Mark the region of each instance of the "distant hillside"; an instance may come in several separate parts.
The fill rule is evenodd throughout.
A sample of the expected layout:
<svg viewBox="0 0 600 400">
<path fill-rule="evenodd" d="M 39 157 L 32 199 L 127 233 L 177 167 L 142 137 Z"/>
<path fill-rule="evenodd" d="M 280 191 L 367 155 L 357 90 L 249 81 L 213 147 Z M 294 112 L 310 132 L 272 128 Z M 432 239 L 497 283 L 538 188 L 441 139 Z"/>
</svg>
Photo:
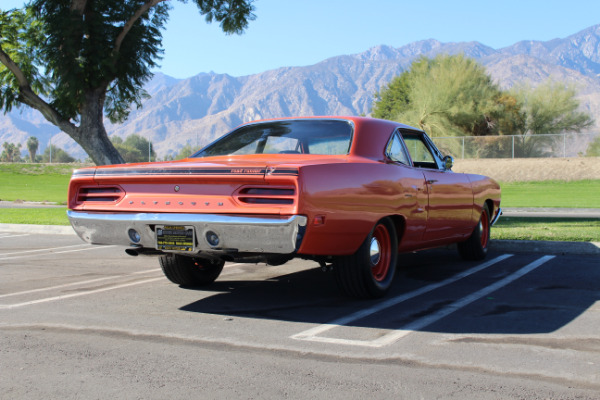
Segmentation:
<svg viewBox="0 0 600 400">
<path fill-rule="evenodd" d="M 336 56 L 311 66 L 282 68 L 244 77 L 233 77 L 225 74 L 203 73 L 181 80 L 157 73 L 146 89 L 153 97 L 144 102 L 144 108 L 132 112 L 128 121 L 121 125 L 106 125 L 110 134 L 124 137 L 133 133 L 143 135 L 154 143 L 159 157 L 175 153 L 188 143 L 198 147 L 206 144 L 243 122 L 256 119 L 298 115 L 368 115 L 372 107 L 373 94 L 393 77 L 401 73 L 418 55 L 433 56 L 440 53 L 455 54 L 462 53 L 481 62 L 502 87 L 507 88 L 519 82 L 528 82 L 534 86 L 550 78 L 575 84 L 580 91 L 579 97 L 583 108 L 589 112 L 600 122 L 600 24 L 563 39 L 555 39 L 547 42 L 523 41 L 502 49 L 494 49 L 477 42 L 459 43 L 442 43 L 432 39 L 415 42 L 399 48 L 382 45 L 374 47 L 360 54 Z M 26 142 L 28 135 L 39 137 L 42 152 L 49 140 L 78 157 L 85 158 L 83 151 L 71 140 L 48 123 L 36 112 L 25 109 L 0 116 L 0 142 Z"/>
</svg>

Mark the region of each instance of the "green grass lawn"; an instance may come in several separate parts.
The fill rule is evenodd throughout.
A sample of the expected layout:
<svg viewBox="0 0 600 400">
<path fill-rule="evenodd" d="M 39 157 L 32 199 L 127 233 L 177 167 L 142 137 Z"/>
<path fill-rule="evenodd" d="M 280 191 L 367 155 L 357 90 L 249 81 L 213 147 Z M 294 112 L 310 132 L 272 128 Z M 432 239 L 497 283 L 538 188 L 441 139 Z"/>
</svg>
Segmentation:
<svg viewBox="0 0 600 400">
<path fill-rule="evenodd" d="M 0 200 L 14 201 L 14 200 L 54 202 L 60 204 L 66 204 L 68 184 L 73 169 L 80 168 L 81 164 L 44 164 L 0 163 Z M 509 182 L 501 183 L 502 193 L 502 207 L 506 208 L 517 207 L 583 208 L 600 208 L 600 180 L 584 180 L 580 181 Z"/>
<path fill-rule="evenodd" d="M 47 202 L 61 204 L 66 204 L 68 185 L 72 171 L 81 165 L 61 164 L 52 165 L 44 164 L 1 163 L 0 166 L 0 200 L 7 201 L 13 201 L 17 200 Z"/>
<path fill-rule="evenodd" d="M 0 208 L 0 223 L 19 224 L 55 225 L 70 225 L 66 213 L 66 207 L 55 207 L 51 208 Z"/>
<path fill-rule="evenodd" d="M 531 240 L 566 241 L 589 242 L 600 242 L 600 219 L 558 218 L 536 218 L 514 217 L 501 217 L 492 229 L 491 235 L 492 239 L 517 240 Z"/>
<path fill-rule="evenodd" d="M 82 166 L 75 164 L 2 164 L 0 166 L 0 200 L 42 201 L 66 204 L 68 184 L 72 170 Z M 559 181 L 501 183 L 502 191 L 502 208 L 524 207 L 579 208 L 600 208 L 600 180 L 571 181 Z M 492 231 L 493 239 L 534 240 L 590 241 L 600 241 L 600 220 L 586 220 L 574 219 L 502 217 Z M 66 216 L 66 208 L 0 208 L 0 223 L 63 225 L 70 225 Z"/>
<path fill-rule="evenodd" d="M 600 208 L 600 180 L 583 180 L 581 181 L 554 181 L 532 182 L 519 182 L 501 183 L 502 195 L 502 208 L 519 207 L 581 208 Z"/>
</svg>

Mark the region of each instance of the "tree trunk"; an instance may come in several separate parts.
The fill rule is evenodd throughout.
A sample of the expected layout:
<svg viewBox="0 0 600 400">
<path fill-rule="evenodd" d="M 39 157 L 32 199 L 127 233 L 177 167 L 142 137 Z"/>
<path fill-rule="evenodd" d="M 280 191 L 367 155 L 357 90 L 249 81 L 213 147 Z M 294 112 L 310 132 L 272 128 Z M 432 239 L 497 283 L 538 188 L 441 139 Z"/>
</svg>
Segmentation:
<svg viewBox="0 0 600 400">
<path fill-rule="evenodd" d="M 99 121 L 95 124 L 90 124 L 85 127 L 79 127 L 77 130 L 79 133 L 77 137 L 73 137 L 76 142 L 85 150 L 95 164 L 98 165 L 119 164 L 124 163 L 124 161 L 109 139 L 102 121 Z"/>
<path fill-rule="evenodd" d="M 59 128 L 77 142 L 86 152 L 96 165 L 119 164 L 124 163 L 124 160 L 110 141 L 104 126 L 103 113 L 106 87 L 100 87 L 90 91 L 86 94 L 85 103 L 81 105 L 80 125 L 77 126 L 67 119 L 63 118 L 59 113 L 30 89 L 28 85 L 23 84 L 20 91 L 20 101 L 41 112 L 44 117 L 51 123 Z"/>
<path fill-rule="evenodd" d="M 125 162 L 108 137 L 104 124 L 103 115 L 103 111 L 105 95 L 105 88 L 98 88 L 87 93 L 85 102 L 82 106 L 81 116 L 80 114 L 81 121 L 79 126 L 70 132 L 64 130 L 70 136 L 84 149 L 96 165 L 121 164 Z"/>
</svg>

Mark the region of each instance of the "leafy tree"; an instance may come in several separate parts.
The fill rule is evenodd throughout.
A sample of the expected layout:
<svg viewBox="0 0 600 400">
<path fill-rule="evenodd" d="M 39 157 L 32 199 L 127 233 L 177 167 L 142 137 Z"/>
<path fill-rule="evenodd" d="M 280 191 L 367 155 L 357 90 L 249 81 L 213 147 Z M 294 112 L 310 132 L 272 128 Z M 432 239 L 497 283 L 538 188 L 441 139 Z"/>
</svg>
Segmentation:
<svg viewBox="0 0 600 400">
<path fill-rule="evenodd" d="M 176 160 L 178 160 L 190 157 L 196 150 L 192 148 L 192 147 L 189 143 L 182 147 L 182 148 L 175 157 Z"/>
<path fill-rule="evenodd" d="M 533 89 L 527 85 L 515 86 L 511 92 L 521 105 L 525 118 L 521 134 L 554 134 L 569 131 L 580 131 L 591 126 L 594 121 L 587 113 L 578 111 L 580 103 L 575 97 L 577 93 L 573 87 L 560 82 L 547 81 L 547 82 Z"/>
<path fill-rule="evenodd" d="M 421 58 L 412 63 L 409 69 L 391 81 L 389 85 L 376 93 L 373 113 L 375 117 L 397 120 L 419 127 L 433 136 L 476 136 L 499 135 L 524 135 L 515 142 L 514 154 L 518 157 L 541 156 L 555 144 L 555 137 L 541 135 L 573 131 L 578 132 L 593 125 L 593 121 L 588 114 L 578 111 L 579 103 L 575 97 L 577 91 L 561 83 L 548 82 L 534 89 L 525 85 L 518 86 L 509 91 L 501 91 L 481 65 L 470 59 L 460 56 L 440 55 L 433 59 Z M 477 155 L 504 155 L 512 153 L 512 142 L 495 138 L 480 138 L 483 146 L 470 150 Z M 445 151 L 453 151 L 449 147 Z"/>
<path fill-rule="evenodd" d="M 588 147 L 585 155 L 588 157 L 600 157 L 600 136 L 599 136 L 593 141 L 592 142 Z"/>
<path fill-rule="evenodd" d="M 559 82 L 549 81 L 533 89 L 528 85 L 518 85 L 510 91 L 520 104 L 524 117 L 521 122 L 517 124 L 520 128 L 515 134 L 522 135 L 515 145 L 515 156 L 522 157 L 530 157 L 543 156 L 557 141 L 556 136 L 540 136 L 568 132 L 579 132 L 593 125 L 594 121 L 587 113 L 579 111 L 579 102 L 576 98 L 576 90 L 572 87 Z"/>
<path fill-rule="evenodd" d="M 26 143 L 27 148 L 29 153 L 30 160 L 31 162 L 35 162 L 36 154 L 39 146 L 39 142 L 37 138 L 33 136 L 32 136 L 30 137 L 29 137 Z"/>
<path fill-rule="evenodd" d="M 48 163 L 50 162 L 55 163 L 71 163 L 77 161 L 71 156 L 63 149 L 51 144 L 45 150 L 41 158 L 41 162 Z"/>
<path fill-rule="evenodd" d="M 376 99 L 373 110 L 373 115 L 380 118 L 395 119 L 418 127 L 428 132 L 431 136 L 484 135 L 497 132 L 498 120 L 501 116 L 505 106 L 501 91 L 482 66 L 473 60 L 460 55 L 439 55 L 433 59 L 422 57 L 412 63 L 409 69 L 390 82 L 390 84 L 375 95 Z"/>
<path fill-rule="evenodd" d="M 125 162 L 132 163 L 149 161 L 148 153 L 150 148 L 150 161 L 156 161 L 156 155 L 151 142 L 141 136 L 133 134 L 128 136 L 124 142 L 122 138 L 116 136 L 110 139 L 115 147 L 123 157 Z"/>
<path fill-rule="evenodd" d="M 13 108 L 25 105 L 40 111 L 45 118 L 75 140 L 98 165 L 124 162 L 122 158 L 109 140 L 103 122 L 105 116 L 112 122 L 121 122 L 126 119 L 132 105 L 139 107 L 146 96 L 143 86 L 152 76 L 151 71 L 161 54 L 161 31 L 165 25 L 171 5 L 167 0 L 32 0 L 25 8 L 0 12 L 0 108 L 7 112 Z M 193 0 L 208 22 L 217 21 L 226 34 L 241 33 L 254 18 L 252 0 Z"/>
<path fill-rule="evenodd" d="M 395 77 L 381 90 L 375 93 L 375 101 L 372 112 L 373 117 L 384 119 L 392 119 L 403 110 L 407 109 L 410 102 L 410 71 L 405 71 L 400 75 Z"/>
<path fill-rule="evenodd" d="M 0 156 L 0 161 L 5 162 L 18 162 L 22 161 L 20 153 L 22 145 L 20 143 L 16 144 L 7 142 L 4 142 L 2 148 L 3 146 L 3 150 Z"/>
<path fill-rule="evenodd" d="M 180 151 L 176 154 L 167 154 L 163 159 L 163 161 L 170 161 L 179 160 L 190 157 L 193 154 L 198 150 L 196 149 L 195 149 L 188 143 L 180 149 Z"/>
</svg>

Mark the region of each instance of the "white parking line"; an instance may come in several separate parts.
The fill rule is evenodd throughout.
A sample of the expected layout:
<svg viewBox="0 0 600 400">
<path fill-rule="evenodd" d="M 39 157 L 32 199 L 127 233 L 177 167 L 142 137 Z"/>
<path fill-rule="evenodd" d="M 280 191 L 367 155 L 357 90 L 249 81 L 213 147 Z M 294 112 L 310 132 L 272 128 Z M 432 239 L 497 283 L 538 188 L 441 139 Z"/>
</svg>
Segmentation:
<svg viewBox="0 0 600 400">
<path fill-rule="evenodd" d="M 146 274 L 161 271 L 161 269 L 151 269 L 153 270 L 140 271 L 125 275 L 116 275 L 82 281 L 78 281 L 70 283 L 55 286 L 47 287 L 12 293 L 0 295 L 0 298 L 12 297 L 13 296 L 23 295 L 58 289 L 61 289 L 67 287 L 79 285 L 84 285 L 112 279 L 121 278 L 125 278 L 130 277 L 134 275 Z"/>
<path fill-rule="evenodd" d="M 165 280 L 164 276 L 153 278 L 137 282 L 107 287 L 95 290 L 91 290 L 67 295 L 62 295 L 39 299 L 20 303 L 0 305 L 0 310 L 17 308 L 25 306 L 78 297 L 102 292 L 117 289 L 153 282 L 160 280 Z M 154 270 L 140 271 L 124 276 L 115 276 L 100 278 L 84 281 L 75 282 L 67 284 L 44 288 L 30 290 L 30 291 L 17 292 L 3 295 L 0 295 L 1 298 L 46 291 L 71 286 L 82 285 L 110 279 L 119 278 L 148 273 L 162 271 L 159 269 L 152 269 Z M 225 264 L 225 268 L 229 268 L 241 265 L 240 263 Z"/>
<path fill-rule="evenodd" d="M 449 284 L 490 266 L 511 256 L 512 255 L 504 255 L 482 265 L 466 271 L 456 276 L 443 281 L 395 298 L 376 306 L 339 319 L 292 336 L 291 338 L 301 340 L 348 345 L 372 347 L 383 347 L 391 344 L 413 332 L 423 328 L 443 318 L 477 300 L 495 291 L 532 271 L 556 256 L 544 256 L 503 279 L 463 298 L 447 306 L 435 313 L 414 321 L 403 327 L 371 341 L 355 340 L 316 336 L 330 329 L 344 325 L 392 306 L 419 295 Z"/>
<path fill-rule="evenodd" d="M 422 329 L 479 299 L 505 286 L 537 268 L 556 256 L 545 256 L 527 265 L 514 273 L 499 281 L 465 297 L 443 308 L 437 312 L 430 315 L 414 321 L 401 329 L 390 333 L 375 340 L 369 344 L 375 347 L 382 347 L 393 343 L 403 337 L 414 331 Z"/>
<path fill-rule="evenodd" d="M 466 277 L 483 270 L 512 256 L 512 254 L 505 254 L 484 263 L 478 266 L 465 271 L 440 282 L 428 285 L 414 291 L 395 297 L 371 307 L 337 319 L 325 324 L 323 324 L 291 336 L 291 339 L 332 343 L 369 346 L 373 346 L 370 341 L 360 341 L 348 340 L 337 338 L 330 338 L 317 336 L 329 330 L 337 327 L 346 325 L 350 323 L 399 304 L 413 298 L 432 291 L 455 282 Z"/>
<path fill-rule="evenodd" d="M 0 234 L 0 239 L 5 238 L 9 238 L 20 237 L 29 236 L 29 234 L 19 234 L 15 235 L 9 234 Z"/>
<path fill-rule="evenodd" d="M 46 298 L 25 302 L 14 304 L 0 305 L 0 310 L 7 309 L 12 309 L 21 307 L 31 305 L 50 302 L 54 301 L 61 300 L 93 294 L 117 289 L 134 286 L 157 281 L 164 280 L 164 277 L 159 277 L 126 284 L 117 285 L 94 290 L 57 296 Z"/>
<path fill-rule="evenodd" d="M 19 259 L 31 257 L 37 257 L 39 253 L 46 252 L 50 254 L 62 254 L 66 253 L 86 251 L 104 249 L 115 247 L 118 246 L 94 246 L 87 244 L 83 244 L 79 245 L 76 245 L 59 247 L 55 248 L 50 248 L 35 250 L 12 253 L 0 254 L 0 261 L 9 260 Z M 56 251 L 55 250 L 66 248 L 70 248 L 73 247 L 79 247 L 79 249 Z M 23 255 L 20 255 L 5 257 L 5 255 L 9 255 L 12 254 L 21 254 Z M 22 253 L 31 253 L 29 254 L 22 254 Z"/>
<path fill-rule="evenodd" d="M 8 256 L 13 255 L 20 255 L 32 253 L 47 252 L 45 251 L 51 252 L 54 250 L 77 247 L 90 246 L 87 244 L 83 243 L 81 244 L 73 245 L 56 247 L 48 248 L 44 248 L 33 250 L 26 250 L 10 253 L 4 253 L 0 254 L 0 257 Z"/>
</svg>

